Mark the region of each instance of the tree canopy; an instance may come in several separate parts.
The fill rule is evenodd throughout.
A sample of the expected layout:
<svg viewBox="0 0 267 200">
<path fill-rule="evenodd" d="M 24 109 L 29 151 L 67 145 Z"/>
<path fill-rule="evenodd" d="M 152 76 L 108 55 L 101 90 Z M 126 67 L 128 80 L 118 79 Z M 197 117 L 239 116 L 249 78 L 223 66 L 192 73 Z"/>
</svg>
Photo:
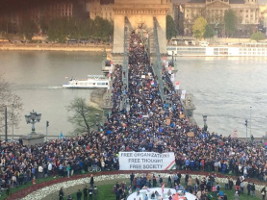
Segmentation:
<svg viewBox="0 0 267 200">
<path fill-rule="evenodd" d="M 177 34 L 176 26 L 174 21 L 172 17 L 169 15 L 167 15 L 166 20 L 166 30 L 167 28 L 166 33 L 167 40 L 170 40 L 171 38 L 176 36 Z"/>
<path fill-rule="evenodd" d="M 193 34 L 197 39 L 201 39 L 203 38 L 206 31 L 207 21 L 204 17 L 199 17 L 194 21 L 193 28 Z"/>
<path fill-rule="evenodd" d="M 204 36 L 204 38 L 212 38 L 215 34 L 215 32 L 212 26 L 208 24 L 209 25 L 206 25 Z"/>
<path fill-rule="evenodd" d="M 49 40 L 52 41 L 64 42 L 67 38 L 72 39 L 90 39 L 106 41 L 110 41 L 111 38 L 113 34 L 113 27 L 112 23 L 107 20 L 103 19 L 97 16 L 95 20 L 85 20 L 62 18 L 55 19 L 48 23 L 47 32 Z"/>
<path fill-rule="evenodd" d="M 256 32 L 251 35 L 251 39 L 257 41 L 257 42 L 261 40 L 264 40 L 265 39 L 265 35 L 261 32 L 259 31 L 257 32 Z"/>
<path fill-rule="evenodd" d="M 68 111 L 72 113 L 73 114 L 69 117 L 69 121 L 74 125 L 75 129 L 74 128 L 74 133 L 79 134 L 85 133 L 85 132 L 91 136 L 93 136 L 91 134 L 92 128 L 95 128 L 100 123 L 103 111 L 102 110 L 98 108 L 88 104 L 84 98 L 75 98 L 70 104 L 67 108 Z"/>
<path fill-rule="evenodd" d="M 233 35 L 237 28 L 237 24 L 238 20 L 236 15 L 234 11 L 230 9 L 228 10 L 226 10 L 224 16 L 225 32 L 228 37 L 234 36 Z"/>
<path fill-rule="evenodd" d="M 22 103 L 21 98 L 12 92 L 10 88 L 9 83 L 4 80 L 2 76 L 0 76 L 0 111 L 1 109 L 0 116 L 0 127 L 3 128 L 4 124 L 4 117 L 5 119 L 4 110 L 6 106 L 7 108 L 7 116 L 8 126 L 14 125 L 15 126 L 17 125 L 20 119 L 20 115 L 22 110 Z"/>
<path fill-rule="evenodd" d="M 39 33 L 46 34 L 49 40 L 54 42 L 58 42 L 62 43 L 69 39 L 74 39 L 78 40 L 83 39 L 88 40 L 111 41 L 113 33 L 113 24 L 107 20 L 98 17 L 94 20 L 86 19 L 62 17 L 52 19 L 42 18 L 38 21 L 34 21 L 29 19 L 20 20 L 22 21 L 17 25 L 11 25 L 10 19 L 3 20 L 0 24 L 0 32 L 2 35 L 15 34 L 20 35 L 27 39 L 27 40 L 31 40 L 34 35 Z"/>
<path fill-rule="evenodd" d="M 33 36 L 34 36 L 34 34 L 38 31 L 36 23 L 32 20 L 28 19 L 24 19 L 20 25 L 19 29 L 21 34 L 22 34 L 24 38 L 31 41 Z"/>
</svg>

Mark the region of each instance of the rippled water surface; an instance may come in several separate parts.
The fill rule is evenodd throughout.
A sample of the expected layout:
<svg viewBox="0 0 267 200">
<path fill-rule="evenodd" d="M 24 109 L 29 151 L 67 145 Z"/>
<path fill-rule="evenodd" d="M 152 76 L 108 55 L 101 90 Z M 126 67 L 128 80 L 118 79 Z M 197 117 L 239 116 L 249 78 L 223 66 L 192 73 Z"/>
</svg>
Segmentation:
<svg viewBox="0 0 267 200">
<path fill-rule="evenodd" d="M 181 81 L 181 87 L 185 89 L 194 96 L 194 103 L 196 107 L 195 114 L 195 119 L 200 126 L 203 126 L 203 114 L 208 115 L 208 119 L 207 123 L 210 131 L 213 131 L 225 135 L 232 134 L 236 129 L 238 136 L 246 137 L 246 128 L 244 124 L 246 119 L 250 122 L 251 118 L 251 125 L 249 122 L 247 133 L 256 136 L 263 136 L 267 130 L 266 120 L 267 121 L 267 58 L 183 58 L 179 58 L 177 61 L 178 69 L 177 80 Z"/>
<path fill-rule="evenodd" d="M 255 136 L 263 136 L 267 130 L 267 64 L 267 59 L 221 58 L 177 58 L 178 72 L 176 79 L 181 81 L 181 87 L 193 94 L 196 107 L 195 114 L 195 119 L 200 126 L 203 126 L 202 114 L 208 115 L 208 122 L 209 130 L 225 135 L 229 135 L 236 129 L 239 136 L 245 136 L 246 130 L 244 124 L 245 119 L 250 120 L 251 114 L 251 133 Z M 0 72 L 10 84 L 15 93 L 19 95 L 23 100 L 24 108 L 19 126 L 13 129 L 9 127 L 9 134 L 25 134 L 29 132 L 31 127 L 25 123 L 24 115 L 29 113 L 33 109 L 42 114 L 41 122 L 37 123 L 36 130 L 39 132 L 45 132 L 45 124 L 47 120 L 50 122 L 48 133 L 55 135 L 61 132 L 64 134 L 70 134 L 73 129 L 72 125 L 67 120 L 69 114 L 66 109 L 72 99 L 76 97 L 80 97 L 89 98 L 91 90 L 78 90 L 64 89 L 60 86 L 71 77 L 82 79 L 89 74 L 101 74 L 101 63 L 102 55 L 97 53 L 77 52 L 24 52 L 12 51 L 8 52 L 0 51 Z M 250 134 L 250 124 L 248 127 L 248 134 Z"/>
<path fill-rule="evenodd" d="M 88 74 L 101 74 L 101 64 L 102 58 L 101 54 L 82 52 L 0 52 L 0 72 L 10 84 L 15 93 L 21 97 L 24 105 L 24 109 L 22 115 L 19 127 L 13 129 L 15 134 L 24 134 L 30 132 L 31 126 L 26 124 L 24 117 L 24 115 L 29 113 L 33 109 L 38 112 L 42 113 L 42 117 L 41 122 L 36 124 L 36 131 L 44 133 L 46 121 L 51 122 L 48 130 L 48 134 L 59 135 L 61 131 L 64 134 L 70 134 L 73 129 L 72 125 L 67 120 L 69 114 L 66 109 L 66 108 L 75 97 L 81 97 L 89 99 L 92 90 L 88 90 L 80 89 L 76 90 L 70 89 L 63 89 L 61 85 L 72 77 L 79 79 L 86 78 Z M 12 128 L 9 128 L 9 134 L 12 134 Z"/>
</svg>

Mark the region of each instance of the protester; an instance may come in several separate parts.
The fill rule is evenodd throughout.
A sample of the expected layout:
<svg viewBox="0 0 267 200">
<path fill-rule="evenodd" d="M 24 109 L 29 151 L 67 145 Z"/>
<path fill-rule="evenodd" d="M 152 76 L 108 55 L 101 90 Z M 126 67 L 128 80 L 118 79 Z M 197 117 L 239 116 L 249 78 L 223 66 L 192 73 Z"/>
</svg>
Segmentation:
<svg viewBox="0 0 267 200">
<path fill-rule="evenodd" d="M 261 191 L 262 199 L 263 200 L 265 200 L 267 191 L 266 192 L 266 187 L 263 187 Z"/>
<path fill-rule="evenodd" d="M 160 70 L 164 84 L 164 94 L 167 100 L 163 102 L 159 87 L 159 78 L 154 73 L 156 68 L 150 62 L 144 41 L 138 33 L 132 32 L 129 41 L 129 66 L 128 87 L 123 83 L 122 78 L 127 75 L 122 71 L 122 66 L 116 65 L 111 75 L 112 83 L 112 112 L 101 129 L 80 136 L 49 141 L 42 145 L 26 146 L 20 143 L 2 142 L 0 148 L 1 153 L 0 158 L 2 188 L 16 187 L 30 181 L 35 177 L 40 178 L 47 176 L 64 176 L 68 177 L 87 171 L 92 166 L 97 166 L 104 170 L 119 170 L 118 151 L 152 151 L 161 153 L 168 152 L 174 152 L 177 169 L 202 170 L 209 172 L 216 171 L 251 178 L 256 178 L 262 181 L 266 181 L 267 173 L 266 149 L 260 143 L 243 141 L 230 137 L 225 137 L 208 131 L 191 124 L 185 116 L 185 112 L 181 100 L 181 94 L 174 89 L 168 71 L 164 69 Z M 211 180 L 204 184 L 199 184 L 199 187 L 205 187 L 209 190 L 213 189 Z M 157 178 L 153 177 L 152 182 L 153 187 L 157 185 Z M 232 179 L 228 179 L 229 189 L 233 187 Z M 241 182 L 239 180 L 235 187 L 239 190 Z M 176 178 L 174 184 L 178 186 L 180 179 Z M 194 137 L 188 136 L 188 132 L 194 133 Z M 95 184 L 90 179 L 90 187 Z M 127 112 L 126 103 L 130 107 Z M 253 184 L 250 192 L 253 194 Z M 128 100 L 123 103 L 123 99 Z"/>
<path fill-rule="evenodd" d="M 59 200 L 64 200 L 64 193 L 63 188 L 60 188 L 59 195 Z"/>
<path fill-rule="evenodd" d="M 82 200 L 82 193 L 80 189 L 79 189 L 77 193 L 76 194 L 77 200 Z"/>
</svg>

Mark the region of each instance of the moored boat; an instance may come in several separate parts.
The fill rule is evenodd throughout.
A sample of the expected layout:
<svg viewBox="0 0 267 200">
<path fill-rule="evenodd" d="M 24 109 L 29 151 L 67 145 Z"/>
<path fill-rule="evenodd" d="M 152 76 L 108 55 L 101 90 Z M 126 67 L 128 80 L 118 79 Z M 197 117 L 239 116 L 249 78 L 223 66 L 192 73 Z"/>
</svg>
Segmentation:
<svg viewBox="0 0 267 200">
<path fill-rule="evenodd" d="M 64 84 L 63 83 L 63 88 L 78 88 L 85 89 L 102 88 L 109 88 L 109 80 L 102 75 L 88 75 L 87 79 L 85 80 L 70 79 L 68 83 Z"/>
</svg>

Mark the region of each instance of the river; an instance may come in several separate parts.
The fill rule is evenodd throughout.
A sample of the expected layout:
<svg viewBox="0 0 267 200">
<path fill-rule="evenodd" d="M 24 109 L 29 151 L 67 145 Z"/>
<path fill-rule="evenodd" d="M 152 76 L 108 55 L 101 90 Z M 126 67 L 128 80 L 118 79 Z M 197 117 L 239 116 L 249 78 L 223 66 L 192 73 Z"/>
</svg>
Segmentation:
<svg viewBox="0 0 267 200">
<path fill-rule="evenodd" d="M 176 79 L 180 81 L 182 88 L 193 94 L 194 103 L 196 107 L 194 114 L 194 118 L 199 126 L 203 127 L 203 115 L 207 115 L 207 124 L 210 131 L 225 135 L 236 135 L 240 137 L 246 137 L 246 133 L 245 120 L 248 120 L 247 135 L 249 137 L 251 133 L 254 137 L 260 137 L 266 134 L 267 128 L 266 122 L 267 118 L 267 83 L 266 79 L 267 75 L 267 58 L 213 58 L 209 57 L 205 58 L 201 57 L 202 58 L 181 58 L 177 59 L 178 71 Z"/>
<path fill-rule="evenodd" d="M 245 119 L 252 122 L 248 127 L 248 134 L 252 134 L 256 137 L 263 136 L 267 130 L 265 121 L 267 120 L 267 59 L 255 58 L 256 59 L 236 58 L 177 58 L 178 71 L 176 79 L 180 81 L 182 88 L 193 94 L 196 109 L 194 113 L 195 119 L 202 128 L 203 124 L 202 114 L 208 115 L 208 130 L 228 136 L 236 129 L 238 136 L 245 136 L 246 130 L 244 125 Z M 0 51 L 0 73 L 10 84 L 13 91 L 22 98 L 23 104 L 23 110 L 20 123 L 17 127 L 9 127 L 9 135 L 16 134 L 26 134 L 30 132 L 31 126 L 25 123 L 24 115 L 34 110 L 42 114 L 41 122 L 36 124 L 36 132 L 45 133 L 46 120 L 49 122 L 48 134 L 58 135 L 62 132 L 65 135 L 70 135 L 73 129 L 72 125 L 68 122 L 69 113 L 66 108 L 75 97 L 82 97 L 88 99 L 92 90 L 80 90 L 64 89 L 60 86 L 71 77 L 79 79 L 85 78 L 89 74 L 101 74 L 101 63 L 102 57 L 101 53 L 81 52 L 49 52 L 45 51 L 41 52 L 25 51 Z"/>
</svg>

